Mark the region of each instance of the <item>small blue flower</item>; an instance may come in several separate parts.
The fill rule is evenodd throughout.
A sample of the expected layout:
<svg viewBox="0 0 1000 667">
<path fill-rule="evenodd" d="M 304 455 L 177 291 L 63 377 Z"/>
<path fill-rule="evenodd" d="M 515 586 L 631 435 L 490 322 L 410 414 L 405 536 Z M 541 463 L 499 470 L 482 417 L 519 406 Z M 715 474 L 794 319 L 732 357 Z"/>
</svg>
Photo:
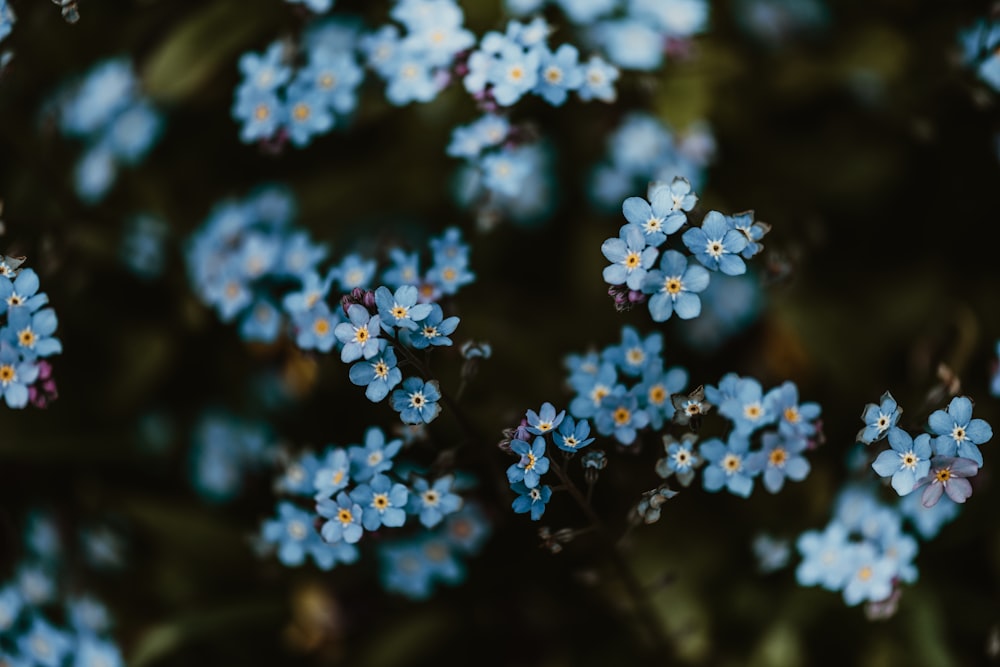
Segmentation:
<svg viewBox="0 0 1000 667">
<path fill-rule="evenodd" d="M 559 449 L 569 452 L 575 452 L 585 447 L 593 442 L 594 438 L 590 437 L 590 423 L 585 419 L 581 419 L 575 422 L 573 418 L 568 416 L 562 421 L 553 437 L 554 442 Z"/>
<path fill-rule="evenodd" d="M 312 451 L 305 451 L 296 458 L 288 463 L 283 472 L 276 482 L 276 489 L 280 492 L 300 496 L 311 496 L 315 493 L 314 484 L 315 476 L 321 465 L 319 458 Z"/>
<path fill-rule="evenodd" d="M 548 502 L 551 498 L 552 492 L 551 488 L 547 485 L 543 485 L 539 487 L 529 488 L 522 482 L 516 482 L 511 485 L 512 490 L 519 494 L 512 503 L 512 508 L 515 513 L 521 514 L 530 512 L 530 517 L 532 521 L 538 521 L 544 513 Z"/>
<path fill-rule="evenodd" d="M 351 304 L 348 309 L 349 322 L 342 322 L 335 327 L 334 334 L 344 345 L 341 351 L 341 360 L 347 364 L 361 358 L 370 359 L 379 353 L 380 349 L 379 341 L 380 325 L 379 315 L 371 315 L 365 307 L 359 304 Z"/>
<path fill-rule="evenodd" d="M 640 376 L 650 368 L 662 367 L 661 353 L 663 346 L 663 337 L 661 333 L 657 332 L 650 333 L 645 339 L 641 338 L 635 328 L 629 325 L 623 325 L 621 343 L 616 346 L 610 346 L 602 352 L 602 360 L 612 363 L 625 374 L 631 376 Z"/>
<path fill-rule="evenodd" d="M 368 288 L 377 270 L 377 264 L 375 260 L 366 260 L 357 254 L 349 254 L 343 258 L 340 264 L 332 270 L 334 277 L 344 292 L 349 292 L 355 288 Z"/>
<path fill-rule="evenodd" d="M 0 391 L 8 407 L 15 409 L 23 408 L 27 405 L 29 397 L 28 387 L 38 378 L 39 368 L 33 361 L 24 359 L 17 349 L 5 340 L 0 340 Z"/>
<path fill-rule="evenodd" d="M 418 515 L 421 524 L 428 528 L 432 528 L 441 522 L 445 516 L 458 511 L 462 505 L 462 497 L 451 491 L 455 478 L 451 475 L 446 475 L 434 481 L 433 485 L 429 484 L 425 479 L 417 478 L 413 481 L 411 494 L 407 507 L 408 513 Z"/>
<path fill-rule="evenodd" d="M 682 239 L 686 246 L 705 267 L 731 276 L 745 273 L 746 268 L 745 262 L 739 255 L 747 245 L 747 238 L 743 233 L 733 228 L 722 214 L 716 211 L 711 211 L 705 216 L 701 227 L 693 227 L 683 234 Z"/>
<path fill-rule="evenodd" d="M 511 106 L 536 85 L 538 78 L 540 55 L 536 50 L 526 50 L 518 44 L 507 42 L 501 47 L 491 63 L 487 73 L 487 81 L 493 84 L 492 92 L 494 100 L 501 106 Z"/>
<path fill-rule="evenodd" d="M 674 250 L 668 250 L 663 253 L 659 269 L 647 272 L 642 284 L 642 292 L 652 295 L 647 303 L 652 319 L 657 322 L 667 321 L 675 311 L 679 319 L 691 319 L 701 314 L 701 302 L 697 294 L 707 288 L 710 281 L 709 271 L 696 264 L 689 258 Z"/>
<path fill-rule="evenodd" d="M 888 439 L 891 449 L 881 452 L 872 465 L 873 470 L 881 477 L 891 477 L 892 488 L 901 496 L 906 495 L 913 491 L 917 481 L 926 476 L 930 469 L 931 448 L 930 435 L 926 433 L 921 434 L 914 438 L 900 428 L 892 428 L 889 432 Z"/>
<path fill-rule="evenodd" d="M 754 211 L 751 210 L 726 217 L 731 226 L 741 232 L 746 236 L 748 242 L 741 254 L 742 257 L 749 259 L 760 253 L 764 247 L 760 241 L 770 230 L 770 225 L 760 221 L 754 221 Z"/>
<path fill-rule="evenodd" d="M 58 338 L 52 336 L 57 327 L 58 321 L 54 310 L 50 308 L 45 308 L 32 313 L 24 308 L 18 308 L 10 311 L 6 331 L 9 337 L 7 341 L 14 345 L 25 359 L 32 359 L 38 357 L 46 357 L 62 352 L 62 345 Z"/>
<path fill-rule="evenodd" d="M 507 470 L 507 478 L 510 483 L 523 482 L 526 487 L 531 488 L 537 487 L 540 481 L 540 476 L 549 470 L 549 461 L 545 454 L 545 439 L 541 436 L 537 436 L 531 445 L 524 441 L 515 439 L 511 443 L 511 450 L 522 458 L 516 463 L 511 465 Z"/>
<path fill-rule="evenodd" d="M 420 377 L 409 377 L 404 380 L 401 388 L 394 391 L 391 398 L 392 408 L 400 413 L 402 423 L 412 424 L 429 423 L 436 418 L 440 411 L 439 401 L 441 397 L 439 386 L 436 380 L 425 382 Z"/>
<path fill-rule="evenodd" d="M 834 521 L 827 525 L 823 533 L 812 529 L 800 535 L 795 544 L 802 558 L 796 570 L 796 581 L 803 586 L 819 585 L 830 591 L 836 591 L 841 589 L 850 575 L 851 564 L 849 560 L 851 544 L 847 530 L 841 523 Z"/>
<path fill-rule="evenodd" d="M 240 324 L 240 335 L 244 340 L 254 342 L 273 342 L 279 335 L 282 322 L 280 312 L 267 298 L 258 298 L 256 302 L 246 311 Z"/>
<path fill-rule="evenodd" d="M 868 542 L 853 545 L 848 554 L 849 569 L 843 592 L 844 601 L 851 607 L 865 601 L 877 602 L 889 597 L 893 589 L 893 579 L 896 573 L 895 565 Z"/>
<path fill-rule="evenodd" d="M 83 634 L 74 648 L 74 657 L 73 667 L 124 667 L 125 665 L 120 649 L 111 641 Z"/>
<path fill-rule="evenodd" d="M 380 286 L 375 292 L 376 304 L 379 310 L 380 320 L 383 325 L 412 330 L 417 329 L 417 322 L 426 318 L 431 312 L 431 304 L 417 304 L 418 290 L 414 285 L 405 285 L 398 288 L 394 294 L 386 286 Z"/>
<path fill-rule="evenodd" d="M 891 428 L 895 427 L 900 417 L 902 410 L 888 390 L 881 396 L 879 405 L 872 403 L 867 404 L 862 414 L 862 419 L 865 423 L 865 427 L 861 429 L 856 437 L 857 441 L 867 444 L 871 444 L 885 436 Z"/>
<path fill-rule="evenodd" d="M 719 413 L 730 419 L 733 423 L 735 432 L 742 435 L 749 435 L 759 428 L 774 421 L 775 415 L 769 412 L 763 397 L 763 388 L 755 378 L 743 377 L 738 380 L 731 396 L 722 401 L 719 407 Z"/>
<path fill-rule="evenodd" d="M 601 406 L 594 418 L 596 428 L 601 435 L 611 435 L 623 445 L 630 445 L 635 441 L 638 431 L 649 424 L 649 417 L 647 413 L 639 408 L 637 398 L 631 391 L 627 391 L 624 386 L 618 385 L 601 402 Z"/>
<path fill-rule="evenodd" d="M 678 231 L 687 222 L 684 214 L 675 210 L 674 201 L 670 187 L 665 187 L 657 190 L 648 203 L 646 199 L 635 196 L 625 199 L 622 205 L 623 215 L 629 223 L 638 227 L 643 231 L 647 245 L 657 247 L 663 243 L 669 235 Z"/>
<path fill-rule="evenodd" d="M 60 667 L 64 659 L 73 648 L 74 643 L 70 637 L 45 621 L 40 615 L 35 615 L 28 630 L 17 639 L 17 644 L 19 652 L 40 667 Z"/>
<path fill-rule="evenodd" d="M 569 91 L 577 90 L 583 82 L 584 76 L 583 71 L 578 62 L 579 54 L 577 48 L 569 44 L 563 44 L 553 53 L 543 46 L 540 51 L 539 78 L 532 92 L 541 96 L 550 104 L 554 106 L 560 106 L 565 102 Z"/>
<path fill-rule="evenodd" d="M 296 344 L 303 350 L 317 349 L 322 352 L 329 352 L 337 342 L 336 331 L 339 326 L 351 326 L 345 323 L 338 323 L 339 317 L 337 313 L 331 312 L 325 302 L 320 301 L 312 309 L 294 314 L 293 319 L 296 332 Z M 377 350 L 378 346 L 378 340 L 376 337 L 372 346 Z M 369 334 L 366 328 L 363 335 Z"/>
<path fill-rule="evenodd" d="M 605 240 L 601 248 L 602 254 L 611 264 L 603 269 L 603 278 L 608 284 L 615 285 L 626 284 L 631 290 L 640 290 L 647 271 L 654 263 L 659 253 L 655 247 L 648 246 L 642 229 L 635 225 L 629 224 L 621 226 L 619 237 Z"/>
<path fill-rule="evenodd" d="M 402 371 L 396 366 L 397 361 L 393 347 L 385 340 L 379 340 L 379 347 L 380 352 L 371 358 L 358 361 L 351 366 L 349 373 L 349 379 L 354 385 L 366 387 L 365 395 L 371 402 L 378 402 L 385 398 L 393 388 L 402 381 Z"/>
<path fill-rule="evenodd" d="M 321 528 L 321 534 L 324 540 L 329 543 L 345 542 L 349 544 L 356 544 L 361 538 L 364 531 L 361 524 L 363 511 L 359 504 L 353 501 L 346 492 L 341 491 L 334 500 L 327 498 L 320 499 L 317 503 L 316 510 L 320 516 L 328 519 Z"/>
<path fill-rule="evenodd" d="M 550 431 L 559 425 L 562 421 L 565 415 L 565 410 L 561 411 L 557 414 L 553 405 L 549 401 L 542 404 L 539 413 L 529 409 L 526 414 L 526 418 L 528 422 L 528 432 L 537 435 L 542 435 Z"/>
<path fill-rule="evenodd" d="M 759 471 L 748 454 L 749 444 L 748 439 L 734 434 L 730 436 L 726 445 L 716 437 L 703 443 L 699 447 L 700 456 L 709 464 L 703 472 L 703 483 L 706 490 L 712 492 L 718 491 L 725 486 L 733 494 L 746 498 L 751 494 L 753 487 L 753 478 Z"/>
<path fill-rule="evenodd" d="M 430 346 L 452 346 L 452 341 L 449 337 L 456 329 L 460 321 L 458 317 L 453 316 L 444 319 L 442 308 L 437 304 L 429 304 L 431 309 L 428 315 L 417 323 L 416 332 L 405 332 L 405 342 L 415 349 L 424 349 Z"/>
<path fill-rule="evenodd" d="M 292 315 L 296 315 L 310 311 L 318 305 L 323 303 L 329 292 L 333 279 L 332 273 L 328 273 L 325 277 L 321 277 L 319 273 L 313 270 L 310 270 L 297 274 L 301 282 L 301 290 L 287 293 L 283 298 L 282 303 L 285 310 Z"/>
<path fill-rule="evenodd" d="M 270 91 L 258 91 L 247 88 L 246 84 L 237 89 L 237 98 L 231 110 L 233 118 L 243 122 L 240 132 L 240 138 L 245 144 L 261 139 L 267 139 L 275 135 L 280 127 L 285 123 L 287 114 L 286 109 L 277 95 Z"/>
<path fill-rule="evenodd" d="M 655 470 L 659 476 L 665 479 L 672 475 L 676 475 L 678 481 L 685 487 L 689 485 L 694 478 L 696 469 L 701 463 L 701 459 L 693 449 L 698 437 L 692 433 L 687 433 L 679 440 L 668 435 L 663 436 L 663 442 L 666 456 L 656 462 Z"/>
<path fill-rule="evenodd" d="M 372 426 L 366 431 L 364 446 L 351 446 L 348 450 L 348 454 L 351 461 L 351 478 L 356 481 L 367 481 L 375 475 L 389 471 L 393 466 L 393 458 L 400 450 L 402 446 L 402 440 L 396 439 L 386 442 L 385 436 L 381 429 Z"/>
<path fill-rule="evenodd" d="M 649 415 L 651 427 L 656 430 L 661 430 L 664 421 L 671 421 L 676 409 L 671 400 L 671 395 L 681 393 L 688 383 L 688 375 L 686 370 L 680 367 L 674 367 L 664 372 L 663 369 L 650 365 L 644 373 L 642 382 L 634 388 L 639 397 L 639 406 Z"/>
<path fill-rule="evenodd" d="M 20 592 L 12 585 L 9 584 L 0 590 L 0 633 L 6 633 L 14 624 L 17 620 L 20 614 L 25 602 Z"/>
<path fill-rule="evenodd" d="M 972 419 L 973 404 L 971 400 L 964 396 L 956 396 L 951 401 L 946 411 L 938 410 L 930 415 L 928 422 L 930 432 L 937 436 L 934 445 L 934 453 L 939 456 L 967 458 L 973 461 L 979 466 L 983 466 L 983 458 L 978 446 L 990 440 L 993 434 L 991 427 L 984 419 Z"/>
<path fill-rule="evenodd" d="M 312 481 L 315 492 L 315 498 L 318 500 L 329 497 L 345 488 L 351 480 L 349 475 L 350 465 L 348 453 L 345 449 L 338 447 L 328 451 L 315 473 Z"/>
<path fill-rule="evenodd" d="M 778 418 L 779 428 L 806 437 L 816 434 L 816 420 L 820 417 L 821 407 L 816 402 L 799 403 L 798 389 L 794 382 L 786 381 L 780 385 L 768 391 L 764 398 L 765 410 Z"/>
<path fill-rule="evenodd" d="M 762 435 L 762 450 L 750 455 L 750 467 L 763 471 L 762 475 L 764 487 L 771 493 L 779 493 L 786 478 L 795 481 L 802 481 L 810 473 L 810 464 L 802 454 L 808 444 L 804 437 L 793 435 L 786 437 L 785 433 L 769 431 Z"/>
<path fill-rule="evenodd" d="M 313 525 L 314 515 L 296 506 L 288 501 L 280 501 L 277 508 L 277 518 L 266 521 L 262 524 L 261 534 L 264 541 L 277 546 L 278 550 L 277 555 L 282 564 L 291 567 L 301 566 L 304 562 L 306 555 L 317 549 L 325 547 Z"/>
<path fill-rule="evenodd" d="M 371 478 L 370 483 L 358 485 L 350 494 L 351 499 L 363 508 L 362 522 L 364 529 L 371 532 L 378 530 L 381 526 L 392 527 L 399 527 L 404 525 L 406 516 L 405 509 L 409 495 L 408 489 L 402 484 L 393 482 L 384 475 L 378 474 Z"/>
<path fill-rule="evenodd" d="M 614 85 L 620 74 L 618 69 L 597 55 L 592 55 L 583 66 L 583 81 L 577 91 L 579 98 L 584 101 L 595 99 L 610 103 L 615 101 L 617 94 Z"/>
<path fill-rule="evenodd" d="M 7 276 L 0 276 L 0 301 L 6 302 L 8 309 L 8 314 L 12 313 L 15 309 L 22 308 L 32 313 L 48 303 L 48 295 L 38 292 L 39 280 L 35 271 L 31 268 L 21 269 L 13 281 Z"/>
</svg>

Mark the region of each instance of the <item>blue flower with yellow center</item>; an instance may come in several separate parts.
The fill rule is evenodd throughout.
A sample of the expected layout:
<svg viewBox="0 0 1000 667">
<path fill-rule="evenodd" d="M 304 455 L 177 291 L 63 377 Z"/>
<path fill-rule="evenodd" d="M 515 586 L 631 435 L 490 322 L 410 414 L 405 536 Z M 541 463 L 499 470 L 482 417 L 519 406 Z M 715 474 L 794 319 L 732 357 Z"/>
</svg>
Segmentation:
<svg viewBox="0 0 1000 667">
<path fill-rule="evenodd" d="M 511 441 L 511 451 L 520 456 L 520 460 L 507 469 L 507 478 L 510 483 L 523 482 L 526 487 L 531 488 L 537 487 L 540 481 L 540 477 L 549 470 L 549 461 L 545 454 L 546 443 L 544 437 L 538 435 L 531 444 L 517 439 Z"/>
</svg>

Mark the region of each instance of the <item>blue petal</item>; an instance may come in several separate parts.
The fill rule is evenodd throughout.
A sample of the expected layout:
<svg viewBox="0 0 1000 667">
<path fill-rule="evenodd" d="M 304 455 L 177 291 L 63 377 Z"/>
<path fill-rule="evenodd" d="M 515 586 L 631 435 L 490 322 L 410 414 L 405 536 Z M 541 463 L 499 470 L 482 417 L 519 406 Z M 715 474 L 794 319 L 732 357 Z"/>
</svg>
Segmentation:
<svg viewBox="0 0 1000 667">
<path fill-rule="evenodd" d="M 697 317 L 701 311 L 701 302 L 698 296 L 689 292 L 682 292 L 677 297 L 674 307 L 679 318 L 684 319 L 691 319 Z"/>
<path fill-rule="evenodd" d="M 953 398 L 948 407 L 948 412 L 957 424 L 964 425 L 968 424 L 972 415 L 972 402 L 966 397 L 962 396 L 958 396 Z"/>
</svg>

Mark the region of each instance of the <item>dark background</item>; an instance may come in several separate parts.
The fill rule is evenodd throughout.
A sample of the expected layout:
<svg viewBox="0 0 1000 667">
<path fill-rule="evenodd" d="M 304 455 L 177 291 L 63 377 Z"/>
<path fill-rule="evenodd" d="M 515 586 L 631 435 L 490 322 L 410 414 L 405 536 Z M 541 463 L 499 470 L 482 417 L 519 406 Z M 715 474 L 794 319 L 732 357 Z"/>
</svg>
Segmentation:
<svg viewBox="0 0 1000 667">
<path fill-rule="evenodd" d="M 997 95 L 958 62 L 956 31 L 989 12 L 985 3 L 885 0 L 829 3 L 824 25 L 766 42 L 741 29 L 737 3 L 712 2 L 711 30 L 695 40 L 692 54 L 648 75 L 624 74 L 617 104 L 571 102 L 555 110 L 534 99 L 517 106 L 514 119 L 536 121 L 555 146 L 559 205 L 551 220 L 530 229 L 507 224 L 485 234 L 450 199 L 447 182 L 459 164 L 443 153 L 452 127 L 477 113 L 465 93 L 452 88 L 431 104 L 392 108 L 369 72 L 353 126 L 275 155 L 241 143 L 229 110 L 238 77 L 236 58 L 302 26 L 302 12 L 277 0 L 80 2 L 81 21 L 68 26 L 50 2 L 12 2 L 19 20 L 3 45 L 16 54 L 0 82 L 0 188 L 5 226 L 0 251 L 27 256 L 58 314 L 65 353 L 53 359 L 60 398 L 46 410 L 0 411 L 0 559 L 7 575 L 19 561 L 25 510 L 53 511 L 71 546 L 87 527 L 112 526 L 125 543 L 124 567 L 107 573 L 89 570 L 75 545 L 64 553 L 79 585 L 105 600 L 117 621 L 115 636 L 134 664 L 632 664 L 643 653 L 635 620 L 592 539 L 580 538 L 555 557 L 537 548 L 536 523 L 512 514 L 489 471 L 509 463 L 495 447 L 503 429 L 546 400 L 565 408 L 563 356 L 616 342 L 622 324 L 664 332 L 666 363 L 686 366 L 693 384 L 715 383 L 727 370 L 756 376 L 767 388 L 791 378 L 804 399 L 821 402 L 827 443 L 811 454 L 813 474 L 774 497 L 758 489 L 749 500 L 690 488 L 668 504 L 659 523 L 634 530 L 627 545 L 643 581 L 671 580 L 652 595 L 680 660 L 703 664 L 982 664 L 1000 622 L 1000 549 L 991 442 L 968 506 L 916 557 L 921 579 L 905 589 L 895 617 L 872 623 L 835 593 L 796 586 L 792 567 L 769 575 L 758 574 L 749 543 L 760 530 L 786 538 L 826 524 L 835 492 L 850 478 L 846 463 L 864 406 L 889 388 L 904 408 L 904 424 L 914 432 L 948 399 L 935 394 L 941 362 L 958 375 L 979 416 L 997 425 L 1000 408 L 987 389 L 1000 323 L 996 300 Z M 251 473 L 238 500 L 211 506 L 192 490 L 187 467 L 192 428 L 207 406 L 267 419 L 277 436 L 294 448 L 359 441 L 367 425 L 393 423 L 389 406 L 368 404 L 338 359 L 298 354 L 290 344 L 248 345 L 195 299 L 179 248 L 216 202 L 271 181 L 289 184 L 301 204 L 297 224 L 332 246 L 332 256 L 460 226 L 470 242 L 476 282 L 458 293 L 459 339 L 489 340 L 494 350 L 463 402 L 480 436 L 458 462 L 481 476 L 479 496 L 494 523 L 492 536 L 462 585 L 419 604 L 380 591 L 371 560 L 323 574 L 311 566 L 291 570 L 253 553 L 249 539 L 274 508 L 269 469 Z M 627 110 L 649 109 L 680 130 L 698 118 L 708 120 L 719 146 L 698 211 L 752 209 L 774 227 L 756 269 L 787 264 L 792 272 L 768 288 L 766 311 L 754 325 L 716 350 L 699 350 L 677 337 L 676 320 L 654 326 L 644 309 L 615 313 L 601 278 L 600 241 L 616 234 L 622 218 L 594 211 L 585 192 L 589 168 L 605 155 L 604 138 Z M 147 91 L 166 113 L 166 132 L 140 167 L 123 170 L 108 198 L 86 207 L 73 194 L 70 178 L 80 146 L 40 124 L 39 108 L 61 83 L 118 53 L 132 55 Z M 605 440 L 611 464 L 594 497 L 599 514 L 618 528 L 628 507 L 659 481 L 651 469 L 662 451 L 652 435 L 641 452 L 619 453 Z M 127 218 L 138 212 L 153 213 L 169 223 L 168 268 L 150 282 L 130 274 L 117 257 Z M 291 377 L 299 393 L 286 404 L 264 409 L 253 385 L 262 372 Z M 467 25 L 478 34 L 504 24 L 497 1 L 465 3 Z M 567 498 L 556 496 L 542 523 L 557 528 L 584 522 Z M 386 21 L 385 3 L 337 1 L 335 12 L 364 12 L 373 26 Z M 438 443 L 464 438 L 447 410 L 431 429 Z M 141 435 L 150 414 L 161 418 L 159 449 Z M 442 381 L 456 378 L 458 361 L 443 361 Z"/>
</svg>

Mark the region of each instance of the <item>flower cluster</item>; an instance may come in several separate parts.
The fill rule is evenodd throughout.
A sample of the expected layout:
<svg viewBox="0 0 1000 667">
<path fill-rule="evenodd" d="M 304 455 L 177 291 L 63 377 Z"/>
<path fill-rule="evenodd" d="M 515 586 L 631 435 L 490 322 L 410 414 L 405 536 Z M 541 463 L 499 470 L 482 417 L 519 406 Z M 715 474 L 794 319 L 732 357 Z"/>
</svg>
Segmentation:
<svg viewBox="0 0 1000 667">
<path fill-rule="evenodd" d="M 464 15 L 460 6 L 452 0 L 398 0 L 390 12 L 391 17 L 404 27 L 403 33 L 396 24 L 387 24 L 363 36 L 359 45 L 366 58 L 367 66 L 374 70 L 386 83 L 385 95 L 388 101 L 395 106 L 403 106 L 412 102 L 430 102 L 454 79 L 452 71 L 458 55 L 476 44 L 474 35 L 463 27 Z"/>
<path fill-rule="evenodd" d="M 801 586 L 820 586 L 831 591 L 841 591 L 845 603 L 853 606 L 863 602 L 878 603 L 890 599 L 902 583 L 914 583 L 919 573 L 913 562 L 918 552 L 918 542 L 902 529 L 903 514 L 897 509 L 879 502 L 869 486 L 849 486 L 841 491 L 835 503 L 833 518 L 822 531 L 810 530 L 800 535 L 795 545 L 802 558 L 796 570 L 796 579 Z"/>
<path fill-rule="evenodd" d="M 57 667 L 67 664 L 90 666 L 121 667 L 125 664 L 119 648 L 109 633 L 112 621 L 106 608 L 99 600 L 77 590 L 67 594 L 67 565 L 60 560 L 63 544 L 51 518 L 36 512 L 29 516 L 25 545 L 26 557 L 17 565 L 12 579 L 0 584 L 0 654 L 7 665 L 38 665 L 44 667 Z"/>
<path fill-rule="evenodd" d="M 461 482 L 451 474 L 431 478 L 394 461 L 404 444 L 402 439 L 388 440 L 380 428 L 372 427 L 365 432 L 364 443 L 340 447 L 331 445 L 320 453 L 305 451 L 288 464 L 274 486 L 285 498 L 278 502 L 276 517 L 262 523 L 261 540 L 276 549 L 279 560 L 288 567 L 303 565 L 307 556 L 325 571 L 340 563 L 352 564 L 361 557 L 359 544 L 366 533 L 375 533 L 384 528 L 398 529 L 418 523 L 426 530 L 406 533 L 400 539 L 388 539 L 381 531 L 374 545 L 383 564 L 384 587 L 414 597 L 427 597 L 434 581 L 456 582 L 462 578 L 458 554 L 477 552 L 489 528 L 480 511 L 473 506 L 463 507 L 463 498 L 457 492 Z"/>
<path fill-rule="evenodd" d="M 77 195 L 87 203 L 95 203 L 101 200 L 111 188 L 121 166 L 133 166 L 141 162 L 160 137 L 164 123 L 162 115 L 143 94 L 131 60 L 125 56 L 99 62 L 80 78 L 65 87 L 53 102 L 59 128 L 67 136 L 83 141 L 86 145 L 85 153 L 77 163 L 74 179 Z"/>
<path fill-rule="evenodd" d="M 565 409 L 558 412 L 550 402 L 544 402 L 539 411 L 528 410 L 520 425 L 509 432 L 510 438 L 502 443 L 502 448 L 520 459 L 508 467 L 506 475 L 513 491 L 519 495 L 512 503 L 514 513 L 530 513 L 531 520 L 536 521 L 541 518 L 553 492 L 551 487 L 541 483 L 541 476 L 549 471 L 550 461 L 546 455 L 549 442 L 564 453 L 565 459 L 591 444 L 594 440 L 590 435 L 591 429 L 589 421 L 567 416 Z"/>
<path fill-rule="evenodd" d="M 622 210 L 627 223 L 621 227 L 617 238 L 607 239 L 600 249 L 610 263 L 603 271 L 604 280 L 611 286 L 609 293 L 620 310 L 630 308 L 636 303 L 648 300 L 648 309 L 653 320 L 659 322 L 669 319 L 675 313 L 679 319 L 691 319 L 700 316 L 702 304 L 698 294 L 708 288 L 711 271 L 733 276 L 746 273 L 745 261 L 763 250 L 760 240 L 770 230 L 767 224 L 754 221 L 753 211 L 727 216 L 711 210 L 698 227 L 690 225 L 686 214 L 694 208 L 697 199 L 687 179 L 678 176 L 670 183 L 654 181 L 649 185 L 647 198 L 629 197 L 623 203 Z M 660 250 L 661 246 L 683 229 L 681 239 L 690 255 L 671 249 Z"/>
<path fill-rule="evenodd" d="M 939 502 L 944 494 L 954 503 L 964 503 L 973 491 L 968 478 L 975 477 L 984 461 L 979 446 L 992 439 L 992 428 L 985 420 L 972 417 L 973 403 L 967 396 L 956 396 L 950 402 L 946 410 L 936 410 L 928 418 L 927 431 L 914 437 L 897 425 L 903 410 L 888 391 L 882 395 L 879 404 L 869 403 L 861 414 L 865 425 L 857 435 L 858 441 L 868 445 L 885 438 L 891 447 L 881 452 L 872 464 L 872 468 L 880 477 L 890 479 L 891 487 L 902 497 L 922 487 L 921 503 L 928 508 Z"/>
<path fill-rule="evenodd" d="M 316 136 L 325 134 L 344 123 L 357 107 L 357 90 L 363 79 L 364 73 L 356 58 L 358 31 L 354 24 L 337 19 L 326 19 L 312 23 L 304 32 L 298 49 L 282 42 L 273 42 L 263 53 L 247 52 L 240 58 L 239 66 L 243 79 L 236 89 L 232 113 L 234 119 L 241 123 L 240 137 L 243 142 L 267 141 L 280 144 L 287 140 L 297 147 L 307 146 Z"/>
<path fill-rule="evenodd" d="M 676 177 L 686 177 L 695 191 L 704 185 L 707 167 L 715 154 L 715 140 L 707 126 L 695 123 L 683 134 L 677 133 L 664 124 L 662 120 L 644 111 L 631 110 L 625 115 L 620 123 L 607 137 L 607 158 L 593 169 L 588 189 L 595 205 L 609 211 L 621 205 L 622 200 L 647 184 L 652 174 L 653 180 L 670 183 Z"/>
<path fill-rule="evenodd" d="M 47 307 L 48 295 L 39 291 L 39 279 L 34 269 L 22 267 L 25 257 L 0 256 L 0 300 L 6 305 L 0 316 L 0 393 L 8 408 L 23 409 L 29 402 L 36 407 L 44 407 L 56 397 L 56 387 L 51 375 L 52 369 L 46 358 L 62 352 L 62 342 L 54 336 L 58 323 L 55 311 Z"/>
<path fill-rule="evenodd" d="M 279 306 L 283 293 L 298 281 L 306 281 L 313 275 L 316 266 L 327 254 L 326 247 L 312 242 L 307 232 L 291 226 L 297 205 L 291 194 L 280 186 L 263 186 L 242 200 L 228 199 L 215 206 L 201 227 L 187 243 L 186 258 L 190 280 L 202 301 L 213 307 L 224 322 L 238 321 L 241 336 L 247 341 L 270 342 L 279 337 L 284 319 Z"/>
<path fill-rule="evenodd" d="M 704 0 L 571 0 L 506 0 L 507 9 L 518 15 L 541 11 L 546 4 L 557 5 L 571 22 L 580 27 L 588 43 L 603 51 L 613 63 L 625 69 L 652 71 L 662 66 L 665 57 L 670 52 L 681 53 L 687 48 L 684 43 L 707 27 L 709 4 Z"/>
<path fill-rule="evenodd" d="M 527 24 L 510 20 L 504 33 L 490 31 L 483 36 L 477 49 L 470 53 L 466 62 L 467 72 L 463 79 L 464 88 L 479 101 L 487 106 L 510 107 L 528 94 L 539 96 L 553 106 L 563 106 L 570 92 L 575 92 L 580 99 L 586 101 L 597 99 L 607 102 L 613 102 L 617 96 L 614 84 L 619 76 L 619 70 L 597 55 L 592 55 L 586 63 L 581 63 L 579 50 L 571 44 L 562 44 L 553 51 L 547 43 L 552 29 L 540 15 Z"/>
<path fill-rule="evenodd" d="M 636 439 L 638 432 L 648 427 L 658 430 L 675 418 L 676 407 L 672 397 L 684 390 L 688 381 L 688 372 L 680 366 L 665 368 L 662 356 L 663 335 L 655 331 L 643 339 L 633 327 L 626 325 L 622 327 L 621 342 L 616 345 L 609 345 L 599 352 L 590 352 L 584 355 L 570 355 L 565 361 L 569 372 L 568 385 L 575 393 L 569 404 L 569 414 L 578 419 L 592 419 L 599 434 L 612 437 L 622 445 L 631 445 Z"/>
</svg>

